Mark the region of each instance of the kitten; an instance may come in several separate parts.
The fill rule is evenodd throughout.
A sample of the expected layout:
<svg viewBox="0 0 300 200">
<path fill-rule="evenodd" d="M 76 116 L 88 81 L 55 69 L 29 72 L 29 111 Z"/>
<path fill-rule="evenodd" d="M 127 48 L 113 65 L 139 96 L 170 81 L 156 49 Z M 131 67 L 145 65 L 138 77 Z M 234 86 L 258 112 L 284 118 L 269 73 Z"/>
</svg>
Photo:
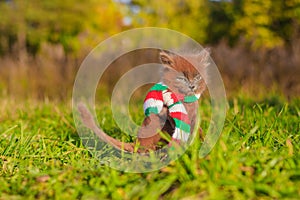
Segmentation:
<svg viewBox="0 0 300 200">
<path fill-rule="evenodd" d="M 160 60 L 163 66 L 163 69 L 161 78 L 161 82 L 169 88 L 174 94 L 185 97 L 193 95 L 199 98 L 206 88 L 205 79 L 206 81 L 206 69 L 209 64 L 209 51 L 206 49 L 197 54 L 189 54 L 181 56 L 165 51 L 161 51 L 159 55 Z M 176 128 L 176 124 L 173 118 L 170 114 L 170 109 L 164 104 L 162 108 L 158 114 L 152 114 L 146 116 L 138 133 L 136 143 L 125 143 L 117 140 L 109 136 L 99 129 L 95 123 L 93 117 L 82 102 L 77 106 L 84 124 L 84 125 L 94 131 L 101 140 L 113 146 L 118 149 L 133 152 L 137 143 L 139 144 L 137 152 L 146 152 L 157 149 L 159 141 L 164 141 L 161 136 L 161 134 L 156 130 L 159 130 L 170 135 L 173 135 Z M 186 102 L 182 101 L 188 117 L 190 125 L 190 133 L 193 133 L 196 121 L 198 106 L 198 101 L 190 102 Z"/>
</svg>

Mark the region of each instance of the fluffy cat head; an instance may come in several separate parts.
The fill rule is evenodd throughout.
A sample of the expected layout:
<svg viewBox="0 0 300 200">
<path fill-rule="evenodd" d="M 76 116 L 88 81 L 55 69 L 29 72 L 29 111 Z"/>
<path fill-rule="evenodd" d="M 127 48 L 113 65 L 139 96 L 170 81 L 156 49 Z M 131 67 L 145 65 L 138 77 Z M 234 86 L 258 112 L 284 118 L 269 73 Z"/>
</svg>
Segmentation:
<svg viewBox="0 0 300 200">
<path fill-rule="evenodd" d="M 182 94 L 187 95 L 201 95 L 206 87 L 205 80 L 207 80 L 207 68 L 209 65 L 209 58 L 210 54 L 209 49 L 205 49 L 198 53 L 194 53 L 178 55 L 167 51 L 161 51 L 159 55 L 160 60 L 164 67 L 162 74 L 162 82 L 169 86 L 173 92 Z"/>
</svg>

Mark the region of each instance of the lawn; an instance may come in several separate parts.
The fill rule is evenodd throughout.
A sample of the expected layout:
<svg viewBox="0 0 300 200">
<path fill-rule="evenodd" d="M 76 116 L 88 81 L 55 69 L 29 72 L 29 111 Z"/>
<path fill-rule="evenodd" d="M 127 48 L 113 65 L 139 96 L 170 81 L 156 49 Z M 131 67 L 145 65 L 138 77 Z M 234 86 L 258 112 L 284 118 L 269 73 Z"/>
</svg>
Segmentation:
<svg viewBox="0 0 300 200">
<path fill-rule="evenodd" d="M 293 99 L 288 101 L 278 97 L 266 98 L 258 102 L 251 98 L 239 97 L 230 100 L 224 128 L 221 137 L 209 155 L 204 158 L 198 158 L 198 151 L 202 143 L 198 138 L 183 156 L 166 167 L 154 172 L 146 173 L 125 173 L 110 168 L 104 165 L 83 146 L 74 125 L 70 103 L 54 102 L 41 102 L 30 100 L 23 102 L 4 97 L 0 101 L 1 105 L 0 110 L 0 199 L 165 199 L 300 199 L 300 99 Z M 108 132 L 118 138 L 118 130 L 114 126 L 110 113 L 105 105 L 100 105 L 97 109 L 101 116 L 101 126 Z M 209 113 L 208 109 L 209 101 L 204 99 L 201 103 L 202 123 L 203 131 L 208 127 Z M 137 114 L 136 119 L 142 121 L 142 114 Z"/>
</svg>

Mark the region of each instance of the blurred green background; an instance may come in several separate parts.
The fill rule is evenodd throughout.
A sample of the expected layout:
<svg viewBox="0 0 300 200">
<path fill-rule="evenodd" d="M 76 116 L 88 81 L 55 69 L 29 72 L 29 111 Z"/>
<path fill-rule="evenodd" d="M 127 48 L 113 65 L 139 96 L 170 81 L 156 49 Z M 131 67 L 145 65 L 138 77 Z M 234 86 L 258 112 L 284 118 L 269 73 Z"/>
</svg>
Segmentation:
<svg viewBox="0 0 300 200">
<path fill-rule="evenodd" d="M 57 99 L 70 99 L 73 84 L 76 72 L 85 56 L 100 42 L 116 33 L 133 28 L 151 26 L 163 27 L 177 30 L 190 36 L 204 46 L 209 46 L 212 50 L 212 57 L 221 71 L 229 97 L 238 93 L 248 94 L 252 96 L 266 95 L 269 91 L 288 98 L 300 95 L 300 0 L 275 1 L 267 0 L 226 0 L 222 1 L 202 0 L 172 0 L 164 1 L 154 0 L 150 1 L 142 0 L 116 0 L 112 1 L 100 0 L 63 0 L 42 1 L 36 0 L 0 0 L 0 95 L 20 98 Z"/>
</svg>

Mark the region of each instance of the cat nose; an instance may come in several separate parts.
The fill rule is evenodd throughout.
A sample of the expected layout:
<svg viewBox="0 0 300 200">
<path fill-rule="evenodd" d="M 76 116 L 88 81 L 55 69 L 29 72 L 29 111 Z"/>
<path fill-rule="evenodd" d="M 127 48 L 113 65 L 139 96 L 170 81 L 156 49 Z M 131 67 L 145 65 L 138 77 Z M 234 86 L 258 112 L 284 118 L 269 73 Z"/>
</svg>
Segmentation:
<svg viewBox="0 0 300 200">
<path fill-rule="evenodd" d="M 194 85 L 190 85 L 189 87 L 192 91 L 193 89 L 194 91 L 195 87 Z"/>
</svg>

